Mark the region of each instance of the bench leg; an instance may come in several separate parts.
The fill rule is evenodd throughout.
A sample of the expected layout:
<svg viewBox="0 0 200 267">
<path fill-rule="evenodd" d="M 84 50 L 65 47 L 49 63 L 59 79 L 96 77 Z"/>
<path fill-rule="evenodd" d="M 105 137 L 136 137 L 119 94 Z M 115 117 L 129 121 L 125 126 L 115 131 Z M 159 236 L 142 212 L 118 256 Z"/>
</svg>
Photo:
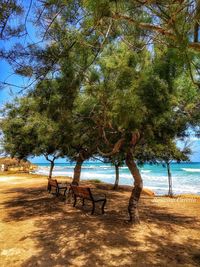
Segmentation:
<svg viewBox="0 0 200 267">
<path fill-rule="evenodd" d="M 83 198 L 82 202 L 82 206 L 84 206 L 85 203 L 84 202 L 85 199 Z"/>
<path fill-rule="evenodd" d="M 103 202 L 102 207 L 102 214 L 104 214 L 104 209 L 106 202 L 106 198 Z"/>
<path fill-rule="evenodd" d="M 50 194 L 51 190 L 51 185 L 48 184 L 47 189 L 47 190 Z"/>
<path fill-rule="evenodd" d="M 74 194 L 74 202 L 73 207 L 75 207 L 77 199 L 77 198 Z"/>
<path fill-rule="evenodd" d="M 93 202 L 93 206 L 91 214 L 93 215 L 95 210 L 95 202 L 93 200 L 92 204 Z"/>
<path fill-rule="evenodd" d="M 67 188 L 64 190 L 64 196 L 66 196 Z"/>
<path fill-rule="evenodd" d="M 56 196 L 60 195 L 59 194 L 59 188 L 56 188 Z"/>
</svg>

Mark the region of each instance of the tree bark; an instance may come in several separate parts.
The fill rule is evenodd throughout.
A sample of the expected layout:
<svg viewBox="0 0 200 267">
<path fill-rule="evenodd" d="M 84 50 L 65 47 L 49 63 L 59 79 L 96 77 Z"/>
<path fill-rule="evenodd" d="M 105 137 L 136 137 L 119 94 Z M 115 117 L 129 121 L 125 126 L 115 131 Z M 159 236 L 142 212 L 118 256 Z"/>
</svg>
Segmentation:
<svg viewBox="0 0 200 267">
<path fill-rule="evenodd" d="M 115 179 L 114 190 L 117 190 L 118 189 L 119 181 L 119 165 L 117 164 L 115 164 L 115 175 L 116 175 Z"/>
<path fill-rule="evenodd" d="M 55 163 L 54 165 L 54 160 L 50 161 L 51 166 L 50 164 L 49 178 L 51 179 L 52 178 L 52 174 L 54 167 Z"/>
<path fill-rule="evenodd" d="M 172 188 L 172 177 L 170 168 L 170 164 L 171 163 L 167 162 L 167 166 L 168 178 L 168 184 L 169 186 L 168 195 L 171 196 L 173 195 Z"/>
<path fill-rule="evenodd" d="M 197 43 L 199 42 L 199 25 L 197 21 L 194 26 L 194 42 Z"/>
<path fill-rule="evenodd" d="M 198 43 L 199 41 L 199 26 L 200 10 L 200 1 L 198 0 L 196 2 L 196 7 L 195 9 L 196 13 L 194 19 L 194 43 Z"/>
<path fill-rule="evenodd" d="M 76 164 L 74 170 L 74 174 L 72 184 L 79 184 L 80 180 L 81 172 L 81 168 L 84 161 L 81 157 L 79 157 L 76 162 Z"/>
<path fill-rule="evenodd" d="M 143 183 L 142 178 L 135 162 L 134 161 L 133 157 L 131 152 L 128 152 L 126 158 L 126 164 L 128 167 L 134 179 L 134 187 L 131 194 L 129 201 L 128 210 L 130 218 L 130 222 L 137 223 L 139 223 L 138 203 L 139 201 L 143 186 Z"/>
</svg>

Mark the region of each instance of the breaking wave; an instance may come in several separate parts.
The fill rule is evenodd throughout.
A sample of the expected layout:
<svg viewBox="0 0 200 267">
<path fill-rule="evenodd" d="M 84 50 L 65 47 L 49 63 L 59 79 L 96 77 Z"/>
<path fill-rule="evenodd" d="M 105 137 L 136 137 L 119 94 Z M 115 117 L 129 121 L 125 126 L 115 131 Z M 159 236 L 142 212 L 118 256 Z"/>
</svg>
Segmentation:
<svg viewBox="0 0 200 267">
<path fill-rule="evenodd" d="M 188 168 L 181 168 L 181 170 L 188 172 L 194 172 L 195 173 L 196 172 L 200 172 L 200 169 Z"/>
</svg>

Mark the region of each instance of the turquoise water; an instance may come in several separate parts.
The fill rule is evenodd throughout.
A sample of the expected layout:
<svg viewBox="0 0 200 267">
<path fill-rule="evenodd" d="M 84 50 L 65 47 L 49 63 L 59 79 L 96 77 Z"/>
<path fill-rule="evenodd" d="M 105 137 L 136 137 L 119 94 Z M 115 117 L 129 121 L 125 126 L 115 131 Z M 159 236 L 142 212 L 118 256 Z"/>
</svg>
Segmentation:
<svg viewBox="0 0 200 267">
<path fill-rule="evenodd" d="M 173 192 L 177 194 L 182 193 L 191 193 L 200 194 L 200 163 L 172 163 L 171 167 L 173 183 Z M 147 164 L 139 168 L 142 176 L 145 187 L 152 189 L 155 193 L 160 195 L 167 194 L 168 190 L 168 183 L 167 172 L 166 168 L 161 165 L 151 165 Z M 100 162 L 93 162 L 84 163 L 81 174 L 81 179 L 98 179 L 108 183 L 114 183 L 115 177 L 115 172 L 114 167 L 109 164 L 104 164 Z M 53 176 L 73 176 L 74 163 L 68 163 L 56 163 L 54 169 Z M 125 166 L 120 168 L 120 185 L 133 185 L 133 179 L 127 167 Z M 48 175 L 49 168 L 49 164 L 38 163 L 38 169 L 35 173 L 46 175 Z"/>
</svg>

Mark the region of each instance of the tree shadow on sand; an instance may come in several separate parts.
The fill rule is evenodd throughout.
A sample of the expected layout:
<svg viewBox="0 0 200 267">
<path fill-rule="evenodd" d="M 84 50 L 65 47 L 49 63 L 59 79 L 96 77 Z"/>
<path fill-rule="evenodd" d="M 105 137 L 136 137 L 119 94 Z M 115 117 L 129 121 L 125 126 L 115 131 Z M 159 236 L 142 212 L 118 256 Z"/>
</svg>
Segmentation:
<svg viewBox="0 0 200 267">
<path fill-rule="evenodd" d="M 3 205 L 7 212 L 6 222 L 31 219 L 34 219 L 37 230 L 31 231 L 29 237 L 34 241 L 39 252 L 31 257 L 22 264 L 21 267 L 38 266 L 86 266 L 90 267 L 97 266 L 143 266 L 199 266 L 200 262 L 200 257 L 198 247 L 199 237 L 196 238 L 187 236 L 180 240 L 178 238 L 177 226 L 180 230 L 185 230 L 191 227 L 198 229 L 199 225 L 199 221 L 193 216 L 184 216 L 180 214 L 171 212 L 165 207 L 156 206 L 150 199 L 142 199 L 140 204 L 141 216 L 141 224 L 136 226 L 129 224 L 123 220 L 127 218 L 127 208 L 128 198 L 122 192 L 102 191 L 107 194 L 107 202 L 105 215 L 101 215 L 100 208 L 95 215 L 90 215 L 91 207 L 90 203 L 83 207 L 79 202 L 77 208 L 73 208 L 71 203 L 66 203 L 62 197 L 57 198 L 53 195 L 49 194 L 42 188 L 35 188 L 9 190 L 5 193 L 17 193 L 17 198 L 3 202 Z M 22 238 L 19 242 L 24 242 Z"/>
</svg>

